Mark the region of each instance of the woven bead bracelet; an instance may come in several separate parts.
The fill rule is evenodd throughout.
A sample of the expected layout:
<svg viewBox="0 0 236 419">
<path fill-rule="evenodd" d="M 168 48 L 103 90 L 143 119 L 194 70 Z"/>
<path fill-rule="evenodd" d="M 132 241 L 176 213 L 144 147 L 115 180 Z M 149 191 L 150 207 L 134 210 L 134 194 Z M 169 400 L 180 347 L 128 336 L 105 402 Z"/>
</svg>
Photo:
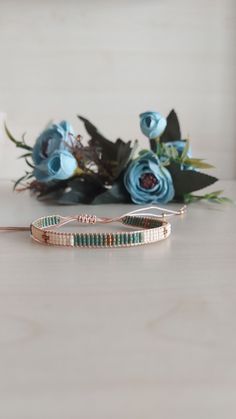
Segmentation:
<svg viewBox="0 0 236 419">
<path fill-rule="evenodd" d="M 128 247 L 152 243 L 165 239 L 171 234 L 171 224 L 163 218 L 168 214 L 162 214 L 163 219 L 154 214 L 135 214 L 137 211 L 134 211 L 116 218 L 98 217 L 86 214 L 82 215 L 67 217 L 56 215 L 45 216 L 36 220 L 31 224 L 30 229 L 32 238 L 37 241 L 44 244 L 60 246 L 79 247 Z M 121 224 L 135 228 L 135 230 L 130 232 L 125 231 L 94 233 L 84 233 L 78 232 L 72 233 L 58 232 L 53 230 L 73 221 L 77 221 L 80 223 L 92 224 L 99 223 L 105 224 L 113 222 L 120 222 Z M 183 209 L 178 212 L 171 211 L 172 215 L 183 213 Z M 148 209 L 153 208 L 157 207 L 149 207 Z"/>
<path fill-rule="evenodd" d="M 125 232 L 105 233 L 69 233 L 52 231 L 52 227 L 59 226 L 65 219 L 59 215 L 53 215 L 40 218 L 31 224 L 31 237 L 39 242 L 53 245 L 79 247 L 126 247 L 150 243 L 158 241 L 166 238 L 170 235 L 171 229 L 171 225 L 167 221 L 163 221 L 146 217 L 125 216 L 120 219 L 121 223 L 129 226 L 142 228 L 145 230 L 139 231 Z M 78 219 L 84 219 L 86 223 L 96 222 L 94 216 L 90 216 L 85 214 L 86 215 L 78 216 Z"/>
<path fill-rule="evenodd" d="M 154 206 L 151 206 L 133 211 L 114 218 L 102 217 L 97 217 L 93 215 L 84 214 L 73 216 L 64 217 L 60 215 L 52 215 L 44 216 L 33 221 L 29 227 L 1 227 L 0 231 L 23 231 L 30 230 L 31 236 L 34 240 L 40 243 L 50 245 L 73 247 L 99 248 L 106 247 L 128 247 L 152 243 L 165 239 L 171 234 L 171 224 L 165 219 L 169 216 L 184 214 L 186 206 L 182 207 L 179 211 L 175 211 Z M 118 222 L 123 225 L 131 227 L 135 229 L 134 231 L 117 231 L 114 233 L 108 232 L 96 233 L 87 232 L 89 233 L 75 232 L 71 233 L 54 231 L 58 228 L 73 221 L 85 224 L 93 224 L 97 223 L 106 224 L 114 222 Z M 150 210 L 163 210 L 161 214 L 150 213 L 145 211 Z"/>
</svg>

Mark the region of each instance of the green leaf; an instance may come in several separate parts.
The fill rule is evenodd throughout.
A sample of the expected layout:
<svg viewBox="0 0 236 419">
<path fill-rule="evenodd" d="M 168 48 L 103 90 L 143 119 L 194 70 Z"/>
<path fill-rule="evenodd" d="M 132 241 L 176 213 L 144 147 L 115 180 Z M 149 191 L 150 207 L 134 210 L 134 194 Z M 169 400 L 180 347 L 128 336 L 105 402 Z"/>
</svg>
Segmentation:
<svg viewBox="0 0 236 419">
<path fill-rule="evenodd" d="M 5 131 L 8 137 L 16 146 L 17 147 L 32 151 L 32 147 L 27 145 L 24 141 L 24 140 L 24 136 L 22 141 L 20 141 L 16 140 L 9 130 L 6 124 L 6 122 L 4 122 L 4 125 Z"/>
<path fill-rule="evenodd" d="M 163 160 L 160 164 L 160 165 L 168 168 L 168 167 L 170 164 L 171 160 L 168 158 L 166 158 L 164 162 Z"/>
<path fill-rule="evenodd" d="M 230 198 L 226 197 L 221 197 L 217 198 L 213 198 L 209 200 L 213 200 L 211 201 L 218 203 L 233 203 L 233 202 Z"/>
<path fill-rule="evenodd" d="M 224 192 L 222 190 L 218 191 L 217 191 L 209 193 L 202 195 L 197 195 L 189 193 L 184 195 L 184 202 L 186 203 L 190 203 L 202 200 L 205 200 L 217 203 L 231 203 L 233 202 L 230 198 L 222 196 L 219 196 L 219 195 Z"/>
<path fill-rule="evenodd" d="M 214 168 L 214 166 L 210 164 L 204 162 L 203 159 L 189 158 L 187 158 L 184 160 L 184 164 L 191 166 L 195 168 L 203 169 L 207 169 Z"/>
<path fill-rule="evenodd" d="M 145 149 L 143 149 L 139 151 L 138 155 L 141 156 L 145 154 L 151 150 Z"/>
<path fill-rule="evenodd" d="M 160 158 L 163 155 L 168 157 L 169 158 L 174 160 L 178 159 L 178 153 L 177 149 L 173 146 L 172 145 L 168 145 L 168 146 L 163 143 L 162 145 L 161 143 L 162 153 L 161 151 Z"/>
<path fill-rule="evenodd" d="M 26 132 L 24 132 L 21 137 L 22 139 L 22 143 L 25 144 L 26 144 L 25 140 Z"/>
<path fill-rule="evenodd" d="M 180 157 L 181 162 L 185 162 L 186 158 L 187 160 L 190 144 L 188 139 L 186 140 L 185 141 L 185 146 L 182 153 Z"/>
<path fill-rule="evenodd" d="M 219 197 L 219 194 L 220 196 L 223 192 L 223 190 L 218 190 L 207 194 L 208 197 Z"/>
<path fill-rule="evenodd" d="M 20 141 L 18 141 L 16 140 L 10 132 L 6 124 L 6 122 L 4 122 L 4 125 L 5 131 L 9 139 L 16 144 Z"/>
</svg>

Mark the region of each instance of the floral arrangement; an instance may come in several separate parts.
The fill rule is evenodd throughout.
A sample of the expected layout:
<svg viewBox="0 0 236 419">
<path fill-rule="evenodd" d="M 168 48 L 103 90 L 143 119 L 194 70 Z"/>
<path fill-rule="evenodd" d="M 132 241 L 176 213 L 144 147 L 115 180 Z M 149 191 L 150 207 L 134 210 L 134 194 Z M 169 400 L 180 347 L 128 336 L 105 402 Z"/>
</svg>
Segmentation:
<svg viewBox="0 0 236 419">
<path fill-rule="evenodd" d="M 201 172 L 200 169 L 208 169 L 212 167 L 202 159 L 192 157 L 189 139 L 182 139 L 178 117 L 173 109 L 166 118 L 157 112 L 145 112 L 140 115 L 140 127 L 142 132 L 149 140 L 149 148 L 138 151 L 138 140 L 125 142 L 120 139 L 113 142 L 104 137 L 92 123 L 81 115 L 77 117 L 82 121 L 89 136 L 89 139 L 85 145 L 81 136 L 75 134 L 73 129 L 69 123 L 64 121 L 58 124 L 51 124 L 41 133 L 32 147 L 25 142 L 25 135 L 19 140 L 15 139 L 5 124 L 6 133 L 11 141 L 26 152 L 20 157 L 24 158 L 29 169 L 25 173 L 15 184 L 14 188 L 21 191 L 28 189 L 41 200 L 51 200 L 60 204 L 74 204 L 81 203 L 92 204 L 115 203 L 133 203 L 137 204 L 158 203 L 167 203 L 173 201 L 183 202 L 187 203 L 201 199 L 206 199 L 222 203 L 228 199 L 221 196 L 222 190 L 202 195 L 195 195 L 194 192 L 212 184 L 217 181 L 217 178 Z"/>
</svg>

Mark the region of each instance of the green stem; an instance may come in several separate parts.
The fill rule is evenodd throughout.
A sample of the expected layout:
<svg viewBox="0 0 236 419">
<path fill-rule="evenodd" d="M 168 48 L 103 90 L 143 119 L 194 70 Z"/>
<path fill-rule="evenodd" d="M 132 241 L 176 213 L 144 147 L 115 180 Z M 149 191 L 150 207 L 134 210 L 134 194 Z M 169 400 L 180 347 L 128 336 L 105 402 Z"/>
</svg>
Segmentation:
<svg viewBox="0 0 236 419">
<path fill-rule="evenodd" d="M 153 139 L 149 139 L 150 143 L 150 147 L 152 151 L 156 154 L 158 149 L 158 145 L 160 142 L 160 137 L 157 137 Z"/>
<path fill-rule="evenodd" d="M 189 203 L 198 201 L 203 200 L 209 201 L 217 203 L 232 203 L 232 200 L 229 198 L 224 196 L 220 196 L 223 191 L 216 191 L 211 193 L 203 195 L 197 195 L 190 193 L 184 195 L 184 201 L 185 203 Z"/>
</svg>

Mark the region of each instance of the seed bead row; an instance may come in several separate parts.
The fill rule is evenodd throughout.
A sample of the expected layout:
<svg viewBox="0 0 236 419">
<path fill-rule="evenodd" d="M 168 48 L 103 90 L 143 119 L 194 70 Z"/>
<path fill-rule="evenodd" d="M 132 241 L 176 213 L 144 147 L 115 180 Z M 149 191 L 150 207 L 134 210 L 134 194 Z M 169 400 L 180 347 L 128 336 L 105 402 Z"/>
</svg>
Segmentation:
<svg viewBox="0 0 236 419">
<path fill-rule="evenodd" d="M 50 216 L 42 217 L 32 223 L 30 227 L 32 238 L 38 242 L 50 245 L 76 247 L 87 247 L 91 248 L 98 247 L 129 247 L 156 242 L 167 238 L 171 232 L 171 225 L 166 221 L 149 217 L 133 216 L 125 216 L 120 219 L 122 224 L 143 229 L 130 232 L 121 231 L 113 233 L 67 233 L 55 231 L 52 228 L 60 224 L 62 217 L 58 215 L 54 215 Z M 88 222 L 86 220 L 82 221 L 81 215 L 77 219 L 82 222 Z M 91 219 L 93 223 L 95 219 Z"/>
</svg>

